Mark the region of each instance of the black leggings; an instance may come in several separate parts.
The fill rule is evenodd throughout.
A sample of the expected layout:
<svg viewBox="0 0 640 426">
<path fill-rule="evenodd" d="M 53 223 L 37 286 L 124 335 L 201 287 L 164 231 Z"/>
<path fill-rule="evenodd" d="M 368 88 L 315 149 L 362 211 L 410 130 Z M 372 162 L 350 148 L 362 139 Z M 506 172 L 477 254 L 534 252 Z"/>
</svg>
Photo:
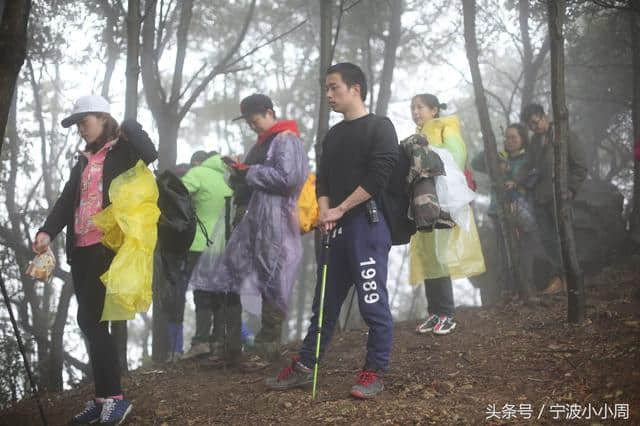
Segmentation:
<svg viewBox="0 0 640 426">
<path fill-rule="evenodd" d="M 122 394 L 119 365 L 115 341 L 109 331 L 109 321 L 100 322 L 105 300 L 105 286 L 100 280 L 100 276 L 107 270 L 114 256 L 112 252 L 101 244 L 96 244 L 91 246 L 76 248 L 73 254 L 73 262 L 71 269 L 78 306 L 77 322 L 88 342 L 89 350 L 89 358 L 92 368 L 95 386 L 95 397 L 103 398 Z"/>
<path fill-rule="evenodd" d="M 453 316 L 455 312 L 452 284 L 451 278 L 447 276 L 433 279 L 425 279 L 425 292 L 427 300 L 429 314 Z"/>
</svg>

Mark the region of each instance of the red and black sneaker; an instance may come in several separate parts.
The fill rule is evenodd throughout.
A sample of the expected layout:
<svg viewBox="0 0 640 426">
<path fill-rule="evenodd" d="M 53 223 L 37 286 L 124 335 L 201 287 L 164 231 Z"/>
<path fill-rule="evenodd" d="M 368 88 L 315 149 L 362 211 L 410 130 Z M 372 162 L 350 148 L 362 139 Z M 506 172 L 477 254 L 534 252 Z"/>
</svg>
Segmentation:
<svg viewBox="0 0 640 426">
<path fill-rule="evenodd" d="M 278 390 L 285 390 L 300 387 L 305 387 L 312 384 L 313 378 L 313 371 L 299 362 L 299 356 L 297 356 L 292 358 L 291 364 L 287 367 L 281 370 L 275 378 L 268 378 L 265 380 L 265 384 L 269 389 Z"/>
<path fill-rule="evenodd" d="M 369 399 L 373 398 L 384 389 L 383 381 L 378 372 L 365 370 L 362 370 L 359 374 L 356 380 L 356 384 L 351 389 L 351 395 L 357 398 L 364 399 Z"/>
</svg>

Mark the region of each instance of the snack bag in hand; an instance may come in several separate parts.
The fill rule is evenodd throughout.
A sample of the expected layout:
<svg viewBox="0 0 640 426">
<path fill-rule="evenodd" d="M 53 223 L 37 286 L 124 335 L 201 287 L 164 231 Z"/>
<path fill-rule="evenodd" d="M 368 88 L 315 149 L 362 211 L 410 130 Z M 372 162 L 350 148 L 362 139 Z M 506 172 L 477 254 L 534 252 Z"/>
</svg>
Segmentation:
<svg viewBox="0 0 640 426">
<path fill-rule="evenodd" d="M 44 282 L 48 282 L 55 267 L 55 258 L 50 248 L 48 248 L 46 252 L 36 255 L 29 265 L 26 272 L 28 275 L 37 280 L 40 280 Z"/>
</svg>

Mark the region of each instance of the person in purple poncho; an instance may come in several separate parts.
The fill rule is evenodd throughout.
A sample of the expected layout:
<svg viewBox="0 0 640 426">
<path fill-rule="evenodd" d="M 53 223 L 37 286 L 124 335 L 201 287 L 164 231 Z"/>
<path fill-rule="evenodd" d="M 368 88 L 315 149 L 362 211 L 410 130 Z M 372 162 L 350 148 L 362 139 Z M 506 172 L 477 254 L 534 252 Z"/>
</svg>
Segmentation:
<svg viewBox="0 0 640 426">
<path fill-rule="evenodd" d="M 216 311 L 225 316 L 227 338 L 225 359 L 231 363 L 240 362 L 241 346 L 241 312 L 240 295 L 259 296 L 262 300 L 262 327 L 255 339 L 256 348 L 263 356 L 272 357 L 277 354 L 281 330 L 297 269 L 302 256 L 302 248 L 297 211 L 297 200 L 308 173 L 308 159 L 295 121 L 277 121 L 272 101 L 267 95 L 254 94 L 243 99 L 240 106 L 242 115 L 235 120 L 243 119 L 259 137 L 242 162 L 225 159 L 231 170 L 230 184 L 234 191 L 234 228 L 226 248 L 213 264 L 210 273 L 202 274 L 208 276 L 209 285 L 214 291 L 225 293 L 226 307 Z"/>
</svg>

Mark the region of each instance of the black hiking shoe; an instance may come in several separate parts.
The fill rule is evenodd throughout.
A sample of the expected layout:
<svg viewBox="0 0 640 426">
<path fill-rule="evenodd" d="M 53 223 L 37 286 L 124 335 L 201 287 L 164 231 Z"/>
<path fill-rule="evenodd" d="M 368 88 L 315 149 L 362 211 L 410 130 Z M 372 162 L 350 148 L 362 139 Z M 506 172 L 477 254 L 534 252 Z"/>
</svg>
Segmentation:
<svg viewBox="0 0 640 426">
<path fill-rule="evenodd" d="M 94 400 L 90 400 L 85 403 L 85 407 L 82 411 L 72 417 L 71 424 L 75 425 L 86 424 L 93 424 L 99 422 L 100 420 L 102 409 L 102 404 L 97 404 Z"/>
<path fill-rule="evenodd" d="M 350 394 L 354 397 L 361 399 L 372 399 L 384 389 L 383 381 L 377 372 L 365 370 L 362 370 L 359 374 L 356 380 L 356 384 L 351 389 Z"/>
<path fill-rule="evenodd" d="M 275 378 L 268 378 L 264 381 L 267 388 L 274 390 L 285 390 L 300 387 L 305 387 L 312 384 L 313 378 L 313 371 L 299 362 L 299 357 L 293 357 L 290 365 L 282 370 L 280 372 Z"/>
</svg>

